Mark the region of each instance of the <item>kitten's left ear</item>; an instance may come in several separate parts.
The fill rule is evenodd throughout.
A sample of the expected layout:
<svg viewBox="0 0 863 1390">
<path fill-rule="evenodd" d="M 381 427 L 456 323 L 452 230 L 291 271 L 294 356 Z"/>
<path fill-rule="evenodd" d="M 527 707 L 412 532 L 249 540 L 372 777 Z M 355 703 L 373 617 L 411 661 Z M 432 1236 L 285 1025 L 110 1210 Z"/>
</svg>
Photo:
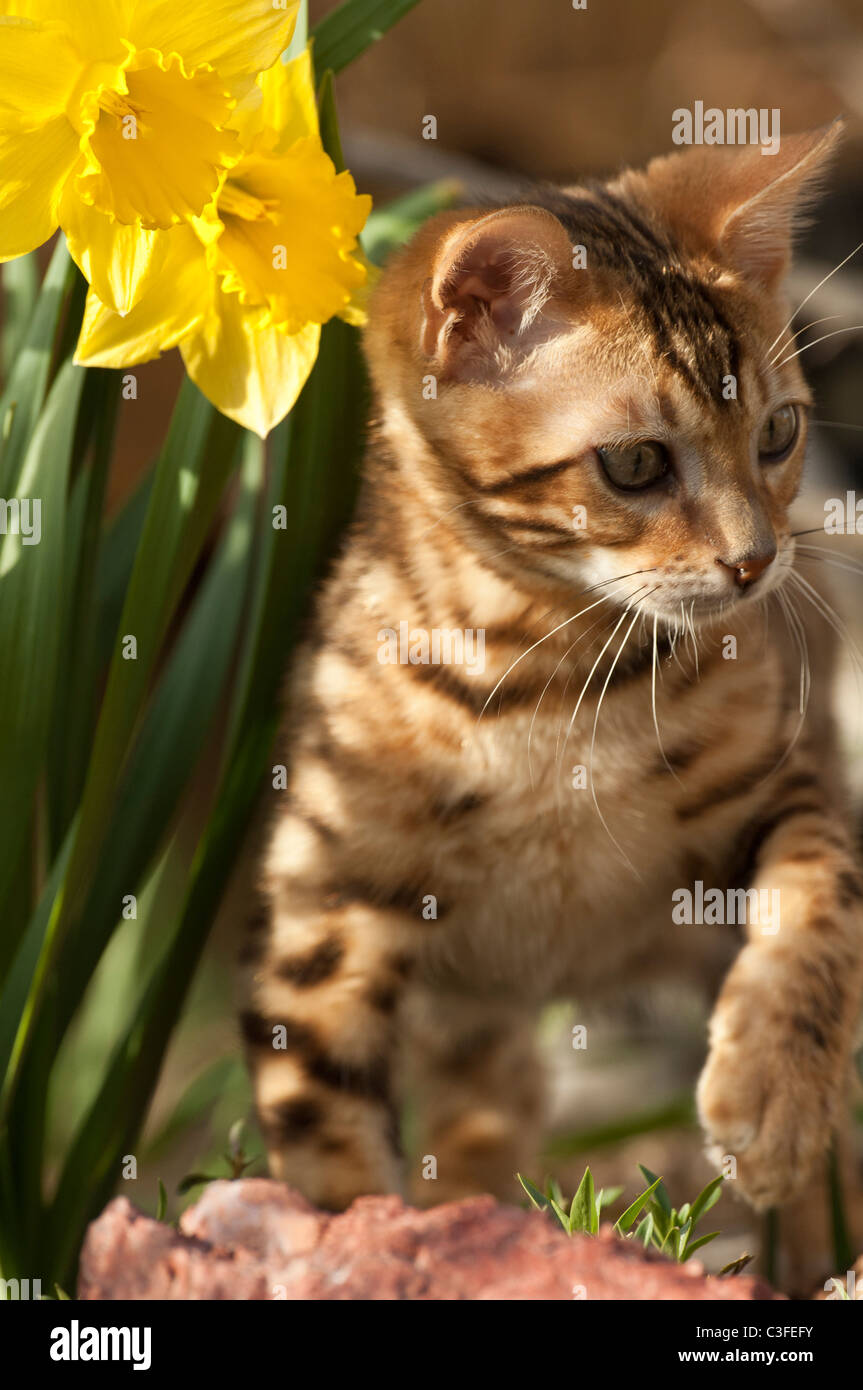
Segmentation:
<svg viewBox="0 0 863 1390">
<path fill-rule="evenodd" d="M 556 288 L 572 275 L 572 247 L 560 221 L 551 213 L 534 205 L 502 209 L 453 228 L 436 250 L 432 274 L 423 287 L 422 351 L 437 361 L 446 376 L 467 378 L 491 370 L 498 347 L 528 347 L 537 336 L 540 319 Z"/>
<path fill-rule="evenodd" d="M 745 274 L 768 288 L 773 288 L 784 275 L 790 262 L 793 233 L 803 214 L 817 194 L 827 163 L 843 133 L 843 122 L 835 121 L 827 128 L 783 138 L 777 156 L 756 156 L 765 165 L 775 160 L 783 161 L 766 184 L 751 191 L 747 199 L 728 216 L 721 229 L 719 245 L 726 258 Z M 758 184 L 763 175 L 757 163 L 748 180 Z M 749 191 L 745 183 L 741 191 Z"/>
<path fill-rule="evenodd" d="M 817 193 L 828 163 L 843 132 L 845 124 L 837 119 L 830 126 L 782 138 L 777 153 L 764 156 L 758 146 L 736 149 L 712 147 L 695 148 L 651 162 L 646 172 L 652 201 L 678 231 L 688 227 L 702 250 L 709 250 L 760 288 L 774 291 L 789 267 L 794 230 Z"/>
</svg>

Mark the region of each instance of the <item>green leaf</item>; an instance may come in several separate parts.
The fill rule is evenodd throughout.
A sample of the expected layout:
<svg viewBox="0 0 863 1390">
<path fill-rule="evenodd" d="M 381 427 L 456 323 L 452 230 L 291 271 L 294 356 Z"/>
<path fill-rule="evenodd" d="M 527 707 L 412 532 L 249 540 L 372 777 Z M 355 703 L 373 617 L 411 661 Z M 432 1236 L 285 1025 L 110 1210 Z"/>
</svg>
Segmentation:
<svg viewBox="0 0 863 1390">
<path fill-rule="evenodd" d="M 556 1179 L 548 1177 L 546 1181 L 545 1192 L 550 1201 L 556 1201 L 561 1208 L 565 1202 L 562 1190 Z"/>
<path fill-rule="evenodd" d="M 4 379 L 8 375 L 15 358 L 25 338 L 38 295 L 39 285 L 39 271 L 36 253 L 31 253 L 5 263 L 2 268 L 3 312 L 2 347 L 2 368 Z"/>
<path fill-rule="evenodd" d="M 541 1211 L 547 1209 L 550 1204 L 549 1199 L 528 1179 L 519 1173 L 515 1175 L 528 1197 L 534 1208 Z"/>
<path fill-rule="evenodd" d="M 599 1196 L 601 1199 L 600 1206 L 600 1210 L 613 1204 L 617 1201 L 624 1191 L 624 1187 L 622 1185 L 601 1189 Z"/>
<path fill-rule="evenodd" d="M 655 1199 L 666 1214 L 670 1216 L 672 1213 L 672 1207 L 668 1195 L 661 1178 L 657 1179 L 656 1175 L 643 1165 L 639 1163 L 640 1170 L 645 1179 L 656 1191 Z"/>
<path fill-rule="evenodd" d="M 686 1244 L 682 1252 L 679 1257 L 681 1262 L 685 1262 L 694 1254 L 696 1250 L 715 1239 L 721 1233 L 718 1231 L 714 1231 Z"/>
<path fill-rule="evenodd" d="M 642 1242 L 645 1248 L 649 1247 L 654 1235 L 654 1218 L 652 1213 L 648 1212 L 642 1219 L 634 1233 L 633 1238 Z"/>
<path fill-rule="evenodd" d="M 273 481 L 253 550 L 257 565 L 244 642 L 235 661 L 236 679 L 228 720 L 226 750 L 212 816 L 198 844 L 181 900 L 171 912 L 164 944 L 126 1030 L 118 1042 L 91 1107 L 81 1121 L 46 1220 L 57 1270 L 69 1269 L 88 1217 L 100 1209 L 115 1184 L 120 1158 L 135 1142 L 170 1039 L 258 802 L 268 768 L 273 738 L 280 718 L 280 695 L 286 658 L 307 609 L 312 584 L 327 562 L 353 503 L 365 398 L 355 333 L 341 323 L 326 326 L 317 365 L 289 421 L 275 433 Z M 283 505 L 288 527 L 276 531 L 268 507 L 274 497 Z M 157 479 L 150 511 L 156 505 Z"/>
<path fill-rule="evenodd" d="M 25 339 L 17 354 L 0 401 L 0 496 L 7 499 L 17 495 L 21 461 L 34 433 L 46 394 L 52 363 L 55 358 L 57 329 L 77 281 L 81 279 L 61 236 L 58 241 L 44 279 Z"/>
<path fill-rule="evenodd" d="M 32 499 L 31 526 L 35 525 L 35 503 L 39 502 L 41 538 L 38 544 L 25 543 L 26 536 L 7 533 L 0 547 L 0 759 L 0 903 L 7 897 L 30 824 L 30 813 L 36 788 L 43 770 L 45 745 L 51 718 L 60 645 L 65 522 L 69 466 L 78 405 L 85 372 L 67 362 L 57 378 L 25 456 L 18 479 L 18 498 Z M 0 946 L 0 977 L 16 944 L 5 935 Z M 0 1056 L 1 1077 L 9 1056 Z"/>
<path fill-rule="evenodd" d="M 25 1001 L 20 1001 L 17 1015 L 22 1019 L 11 1052 L 0 1051 L 0 1124 L 10 1108 L 47 982 L 65 936 L 76 928 L 86 932 L 85 905 L 103 843 L 111 828 L 127 752 L 139 723 L 146 694 L 161 652 L 161 643 L 213 520 L 231 467 L 238 430 L 218 415 L 190 382 L 185 382 L 160 461 L 131 578 L 87 774 L 70 864 L 52 909 Z M 138 646 L 137 660 L 125 660 L 119 638 L 124 634 L 135 635 Z"/>
<path fill-rule="evenodd" d="M 99 660 L 98 617 L 95 600 L 103 513 L 123 381 L 122 373 L 95 369 L 87 371 L 78 419 L 90 422 L 88 467 L 82 468 L 70 498 L 65 546 L 61 641 L 58 668 L 58 687 L 55 700 L 49 754 L 51 777 L 45 780 L 50 830 L 51 857 L 63 839 L 80 800 L 98 709 L 98 694 L 103 667 Z"/>
<path fill-rule="evenodd" d="M 691 1220 L 693 1229 L 700 1218 L 715 1206 L 721 1197 L 724 1175 L 719 1175 L 708 1183 L 691 1205 Z"/>
<path fill-rule="evenodd" d="M 337 73 L 358 57 L 417 4 L 419 0 L 347 0 L 325 16 L 311 32 L 314 43 L 313 53 L 317 70 L 321 72 L 329 68 Z"/>
<path fill-rule="evenodd" d="M 655 1178 L 651 1186 L 641 1193 L 620 1216 L 615 1224 L 615 1230 L 622 1233 L 628 1231 L 658 1188 L 661 1182 L 661 1178 Z"/>
<path fill-rule="evenodd" d="M 569 1232 L 577 1231 L 589 1234 L 593 1232 L 596 1214 L 594 1186 L 591 1170 L 588 1165 L 585 1171 L 578 1188 L 573 1198 L 569 1216 Z"/>
<path fill-rule="evenodd" d="M 745 1251 L 742 1255 L 722 1267 L 719 1272 L 720 1277 L 725 1276 L 733 1277 L 740 1273 L 755 1257 Z"/>
<path fill-rule="evenodd" d="M 158 1182 L 158 1196 L 156 1212 L 156 1220 L 164 1223 L 167 1211 L 167 1192 L 161 1178 Z"/>
<path fill-rule="evenodd" d="M 330 156 L 337 171 L 342 172 L 346 167 L 342 145 L 335 102 L 333 73 L 331 69 L 327 69 L 322 76 L 318 91 L 318 104 L 321 140 L 326 153 Z"/>
</svg>

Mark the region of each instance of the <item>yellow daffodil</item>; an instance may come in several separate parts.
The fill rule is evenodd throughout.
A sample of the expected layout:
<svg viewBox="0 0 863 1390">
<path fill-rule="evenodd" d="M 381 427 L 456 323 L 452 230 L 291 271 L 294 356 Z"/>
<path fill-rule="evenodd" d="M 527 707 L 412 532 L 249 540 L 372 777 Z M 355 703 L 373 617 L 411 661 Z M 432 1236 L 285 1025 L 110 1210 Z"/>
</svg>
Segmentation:
<svg viewBox="0 0 863 1390">
<path fill-rule="evenodd" d="M 336 315 L 355 319 L 354 300 L 368 273 L 356 241 L 371 208 L 370 198 L 357 195 L 352 176 L 337 171 L 321 145 L 310 55 L 306 52 L 288 64 L 278 63 L 260 75 L 255 93 L 238 107 L 232 125 L 244 152 L 222 179 L 214 205 L 189 227 L 156 234 L 162 259 L 161 275 L 126 317 L 112 312 L 91 288 L 75 360 L 84 365 L 116 367 L 137 365 L 179 345 L 190 377 L 222 412 L 263 437 L 290 411 L 315 361 L 322 323 Z"/>
<path fill-rule="evenodd" d="M 159 233 L 203 215 L 240 151 L 238 131 L 228 129 L 237 103 L 253 89 L 258 73 L 274 64 L 291 39 L 299 0 L 43 0 L 0 0 L 0 261 L 19 256 L 42 244 L 62 225 L 73 256 L 105 304 L 126 313 L 162 271 L 168 243 Z"/>
</svg>

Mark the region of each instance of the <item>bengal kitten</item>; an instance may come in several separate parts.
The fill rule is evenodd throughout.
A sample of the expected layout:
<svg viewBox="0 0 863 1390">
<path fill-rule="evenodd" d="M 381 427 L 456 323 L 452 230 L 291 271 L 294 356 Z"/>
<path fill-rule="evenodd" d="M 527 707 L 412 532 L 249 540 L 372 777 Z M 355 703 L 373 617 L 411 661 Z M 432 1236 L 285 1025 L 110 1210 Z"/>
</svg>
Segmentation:
<svg viewBox="0 0 863 1390">
<path fill-rule="evenodd" d="M 327 1208 L 342 1208 L 359 1194 L 398 1190 L 406 1179 L 426 1202 L 486 1191 L 516 1200 L 514 1173 L 535 1161 L 542 1105 L 534 1038 L 537 1008 L 559 996 L 584 1000 L 660 969 L 707 973 L 728 941 L 736 952 L 716 1001 L 697 1102 L 713 1155 L 737 1160 L 736 1185 L 758 1209 L 787 1201 L 806 1181 L 840 1121 L 863 982 L 863 893 L 829 707 L 831 635 L 813 600 L 805 626 L 786 605 L 797 575 L 787 512 L 800 486 L 811 397 L 795 356 L 783 286 L 795 217 L 812 192 L 840 130 L 785 137 L 778 153 L 691 148 L 605 183 L 537 193 L 528 203 L 438 215 L 388 267 L 374 296 L 365 342 L 377 403 L 359 512 L 295 668 L 285 738 L 290 790 L 280 792 L 264 876 L 269 908 L 251 947 L 251 998 L 242 1020 L 272 1172 Z M 782 920 L 734 927 L 676 924 L 672 895 L 695 886 L 779 890 Z M 417 1102 L 417 1152 L 405 1162 L 399 1151 L 399 1096 Z M 801 647 L 814 674 L 801 716 Z"/>
</svg>

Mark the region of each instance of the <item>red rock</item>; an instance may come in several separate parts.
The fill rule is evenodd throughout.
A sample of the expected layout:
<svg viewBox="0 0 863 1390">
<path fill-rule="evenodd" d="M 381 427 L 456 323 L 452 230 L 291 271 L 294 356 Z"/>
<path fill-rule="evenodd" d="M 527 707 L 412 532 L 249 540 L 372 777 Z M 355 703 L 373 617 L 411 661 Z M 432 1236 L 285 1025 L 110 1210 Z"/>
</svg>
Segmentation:
<svg viewBox="0 0 863 1390">
<path fill-rule="evenodd" d="M 746 1300 L 782 1297 L 754 1277 L 708 1278 L 696 1260 L 679 1266 L 604 1229 L 598 1237 L 568 1237 L 542 1215 L 501 1205 L 486 1196 L 421 1211 L 404 1205 L 398 1197 L 361 1197 L 344 1213 L 333 1215 L 315 1210 L 294 1190 L 264 1179 L 211 1183 L 198 1203 L 182 1215 L 179 1232 L 139 1213 L 124 1197 L 114 1200 L 88 1230 L 81 1257 L 78 1292 L 81 1299 L 498 1300 Z"/>
</svg>

